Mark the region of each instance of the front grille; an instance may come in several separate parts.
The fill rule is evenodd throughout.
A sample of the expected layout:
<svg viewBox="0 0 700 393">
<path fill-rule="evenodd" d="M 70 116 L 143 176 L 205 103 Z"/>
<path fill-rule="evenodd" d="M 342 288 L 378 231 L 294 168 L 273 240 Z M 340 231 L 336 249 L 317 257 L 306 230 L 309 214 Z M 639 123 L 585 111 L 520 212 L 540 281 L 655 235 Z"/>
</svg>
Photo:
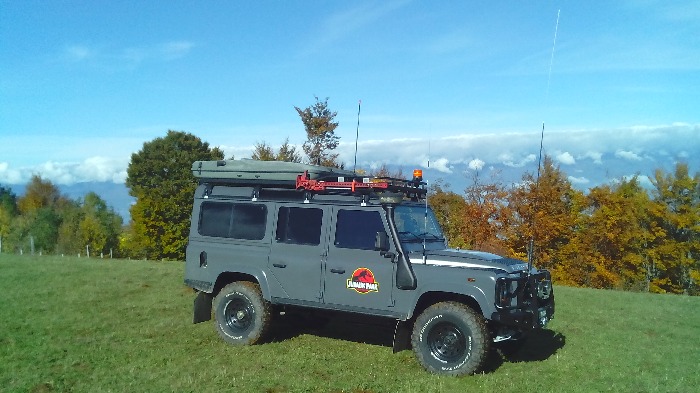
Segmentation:
<svg viewBox="0 0 700 393">
<path fill-rule="evenodd" d="M 548 271 L 542 270 L 535 274 L 529 275 L 523 271 L 516 276 L 501 277 L 496 280 L 495 293 L 495 304 L 498 309 L 511 310 L 511 309 L 536 308 L 550 301 L 552 297 L 553 293 L 551 277 Z"/>
</svg>

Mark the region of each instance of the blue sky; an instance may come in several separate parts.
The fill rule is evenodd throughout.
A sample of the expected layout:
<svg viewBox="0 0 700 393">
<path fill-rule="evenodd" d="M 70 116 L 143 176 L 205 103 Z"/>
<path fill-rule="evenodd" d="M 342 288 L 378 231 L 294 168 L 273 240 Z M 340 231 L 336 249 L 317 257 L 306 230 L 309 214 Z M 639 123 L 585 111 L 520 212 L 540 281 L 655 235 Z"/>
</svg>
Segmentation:
<svg viewBox="0 0 700 393">
<path fill-rule="evenodd" d="M 369 169 L 384 163 L 409 169 L 429 164 L 433 175 L 460 181 L 476 171 L 498 170 L 517 178 L 525 171 L 536 171 L 540 132 L 545 122 L 544 147 L 576 185 L 584 189 L 622 176 L 651 174 L 656 167 L 670 170 L 677 161 L 687 162 L 695 172 L 700 166 L 700 1 L 251 1 L 0 1 L 0 185 L 23 184 L 35 173 L 62 185 L 93 181 L 123 183 L 131 154 L 170 129 L 190 132 L 239 159 L 249 156 L 256 141 L 278 146 L 286 138 L 300 146 L 306 136 L 294 107 L 314 104 L 314 96 L 329 97 L 329 108 L 338 112 L 341 159 L 352 166 L 357 122 L 358 101 L 362 99 L 358 166 Z"/>
</svg>

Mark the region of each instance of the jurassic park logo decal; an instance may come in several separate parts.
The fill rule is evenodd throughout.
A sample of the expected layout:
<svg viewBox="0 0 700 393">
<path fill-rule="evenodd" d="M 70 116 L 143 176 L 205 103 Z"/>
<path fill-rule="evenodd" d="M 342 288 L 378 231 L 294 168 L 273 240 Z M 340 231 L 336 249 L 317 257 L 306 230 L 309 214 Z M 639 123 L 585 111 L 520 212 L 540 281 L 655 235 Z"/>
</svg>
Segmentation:
<svg viewBox="0 0 700 393">
<path fill-rule="evenodd" d="M 362 267 L 355 270 L 353 273 L 351 278 L 347 280 L 347 289 L 351 289 L 356 291 L 357 293 L 366 294 L 370 292 L 379 292 L 379 284 L 375 280 L 374 275 L 370 269 Z"/>
</svg>

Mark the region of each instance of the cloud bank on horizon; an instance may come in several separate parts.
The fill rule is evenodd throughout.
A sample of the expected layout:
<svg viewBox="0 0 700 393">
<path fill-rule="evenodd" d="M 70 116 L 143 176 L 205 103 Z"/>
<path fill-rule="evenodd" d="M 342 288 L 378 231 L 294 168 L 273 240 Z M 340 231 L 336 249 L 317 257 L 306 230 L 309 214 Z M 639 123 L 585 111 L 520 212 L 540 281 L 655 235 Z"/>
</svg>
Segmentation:
<svg viewBox="0 0 700 393">
<path fill-rule="evenodd" d="M 575 186 L 584 189 L 637 174 L 642 178 L 653 174 L 655 169 L 672 170 L 677 162 L 689 163 L 691 171 L 700 171 L 700 160 L 696 152 L 700 150 L 700 125 L 675 124 L 664 126 L 639 126 L 622 129 L 602 130 L 544 131 L 544 153 L 552 157 Z M 383 164 L 408 170 L 417 167 L 433 170 L 436 177 L 467 174 L 471 171 L 494 169 L 505 172 L 506 178 L 513 180 L 525 173 L 536 171 L 541 132 L 464 134 L 432 139 L 428 136 L 412 138 L 380 139 L 359 138 L 357 157 L 358 167 L 367 170 L 379 169 Z M 35 174 L 60 185 L 67 185 L 84 182 L 103 182 L 124 183 L 130 154 L 119 157 L 92 156 L 81 161 L 49 161 L 30 167 L 12 167 L 9 163 L 0 161 L 0 184 L 24 184 Z M 234 155 L 236 159 L 250 158 L 254 146 L 235 146 L 228 137 L 208 143 L 220 146 L 228 158 Z M 348 169 L 354 163 L 354 140 L 342 140 L 337 151 Z M 94 146 L 91 151 L 99 151 L 99 146 Z M 273 147 L 275 142 L 265 141 Z"/>
</svg>

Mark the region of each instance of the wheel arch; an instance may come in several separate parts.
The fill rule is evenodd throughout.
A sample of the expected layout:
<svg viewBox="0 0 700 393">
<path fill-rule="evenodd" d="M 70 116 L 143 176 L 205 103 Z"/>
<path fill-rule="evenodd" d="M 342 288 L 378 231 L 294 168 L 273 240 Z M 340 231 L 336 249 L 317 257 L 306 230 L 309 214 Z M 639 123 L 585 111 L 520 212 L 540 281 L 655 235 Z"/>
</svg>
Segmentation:
<svg viewBox="0 0 700 393">
<path fill-rule="evenodd" d="M 412 314 L 414 319 L 419 315 L 427 308 L 434 304 L 450 301 L 458 302 L 466 305 L 478 313 L 483 316 L 483 311 L 481 306 L 477 300 L 472 296 L 465 294 L 452 292 L 440 291 L 430 291 L 422 293 L 415 306 Z"/>
<path fill-rule="evenodd" d="M 225 286 L 233 282 L 240 281 L 252 282 L 259 285 L 264 299 L 270 301 L 270 293 L 265 274 L 260 272 L 234 271 L 226 271 L 219 274 L 217 278 L 212 292 L 212 296 L 216 296 Z"/>
</svg>

